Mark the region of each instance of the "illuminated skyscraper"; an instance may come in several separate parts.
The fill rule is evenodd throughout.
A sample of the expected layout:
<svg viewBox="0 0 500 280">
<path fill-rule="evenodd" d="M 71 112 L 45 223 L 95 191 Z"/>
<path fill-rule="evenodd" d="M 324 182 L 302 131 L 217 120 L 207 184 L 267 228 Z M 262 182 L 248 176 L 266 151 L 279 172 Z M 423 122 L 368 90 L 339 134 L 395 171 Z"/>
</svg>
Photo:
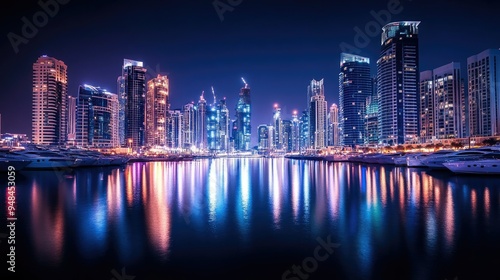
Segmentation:
<svg viewBox="0 0 500 280">
<path fill-rule="evenodd" d="M 77 98 L 76 98 L 72 96 L 68 96 L 67 105 L 67 118 L 68 122 L 67 127 L 67 140 L 68 144 L 73 145 L 75 145 L 76 135 L 76 125 L 77 103 Z"/>
<path fill-rule="evenodd" d="M 467 59 L 468 88 L 469 118 L 469 130 L 470 136 L 496 136 L 500 135 L 500 49 L 488 49 L 476 55 L 472 56 Z"/>
<path fill-rule="evenodd" d="M 270 138 L 269 129 L 268 125 L 259 125 L 258 130 L 258 149 L 260 150 L 264 150 L 266 151 L 270 149 Z"/>
<path fill-rule="evenodd" d="M 191 148 L 195 143 L 196 122 L 195 121 L 196 115 L 194 103 L 189 103 L 183 106 L 183 124 L 182 128 L 183 136 L 183 140 L 184 142 L 183 147 L 187 149 Z"/>
<path fill-rule="evenodd" d="M 166 146 L 167 128 L 167 122 L 168 112 L 170 108 L 169 99 L 169 81 L 167 76 L 158 75 L 157 77 L 148 81 L 147 85 L 146 108 L 146 145 L 150 147 L 155 146 Z"/>
<path fill-rule="evenodd" d="M 198 102 L 196 110 L 196 144 L 197 148 L 203 150 L 207 149 L 208 146 L 207 141 L 207 104 L 205 99 L 204 98 L 204 94 L 202 93 Z"/>
<path fill-rule="evenodd" d="M 323 148 L 327 146 L 327 103 L 324 94 L 324 90 L 323 79 L 319 81 L 312 80 L 311 85 L 313 96 L 312 94 L 309 109 L 309 127 L 310 147 L 314 149 L 319 149 Z"/>
<path fill-rule="evenodd" d="M 310 138 L 309 133 L 310 135 L 309 124 L 309 110 L 304 110 L 300 118 L 299 128 L 300 140 L 299 147 L 300 145 L 300 150 L 301 152 L 305 152 L 310 146 Z"/>
<path fill-rule="evenodd" d="M 465 107 L 464 85 L 461 76 L 460 63 L 452 63 L 442 66 L 431 71 L 425 71 L 420 73 L 420 138 L 421 143 L 430 142 L 435 139 L 445 139 L 460 138 L 464 137 Z"/>
<path fill-rule="evenodd" d="M 339 112 L 339 120 L 342 133 L 341 138 L 341 145 L 351 146 L 356 145 L 363 145 L 365 140 L 365 128 L 366 100 L 372 95 L 372 80 L 370 76 L 370 62 L 369 58 L 359 56 L 345 53 L 342 53 L 340 59 L 339 90 L 339 101 L 340 105 Z"/>
<path fill-rule="evenodd" d="M 246 82 L 244 86 L 240 91 L 239 98 L 236 109 L 236 129 L 235 146 L 235 150 L 240 151 L 250 151 L 251 129 L 251 111 L 250 92 L 250 88 Z"/>
<path fill-rule="evenodd" d="M 279 150 L 283 148 L 283 126 L 281 113 L 281 109 L 277 104 L 274 105 L 273 118 L 273 126 L 272 147 L 274 149 Z"/>
<path fill-rule="evenodd" d="M 208 149 L 212 152 L 219 152 L 221 148 L 220 141 L 220 128 L 219 130 L 220 112 L 216 104 L 211 104 L 207 106 L 207 135 Z"/>
<path fill-rule="evenodd" d="M 299 113 L 296 111 L 294 111 L 292 117 L 292 136 L 291 134 L 292 142 L 292 152 L 299 152 L 300 150 L 300 120 L 297 114 Z"/>
<path fill-rule="evenodd" d="M 282 123 L 283 134 L 282 139 L 282 149 L 286 152 L 292 152 L 292 121 L 290 120 L 283 120 Z"/>
<path fill-rule="evenodd" d="M 77 107 L 76 126 L 76 144 L 81 147 L 104 148 L 114 148 L 119 146 L 118 131 L 118 112 L 119 104 L 117 95 L 106 91 L 98 87 L 87 85 L 80 85 L 79 90 Z"/>
<path fill-rule="evenodd" d="M 32 141 L 34 144 L 49 145 L 62 145 L 66 144 L 67 134 L 67 86 L 68 82 L 67 77 L 67 67 L 63 61 L 51 57 L 41 56 L 33 65 L 32 125 Z"/>
<path fill-rule="evenodd" d="M 229 111 L 226 104 L 226 98 L 222 98 L 219 102 L 217 109 L 218 110 L 219 120 L 218 124 L 219 128 L 220 146 L 220 150 L 226 152 L 228 152 L 230 147 L 230 124 Z"/>
<path fill-rule="evenodd" d="M 333 103 L 330 107 L 329 113 L 328 116 L 328 129 L 329 127 L 328 136 L 328 145 L 331 146 L 339 146 L 340 144 L 339 123 L 339 112 L 337 104 Z"/>
<path fill-rule="evenodd" d="M 380 56 L 377 62 L 377 88 L 379 112 L 378 118 L 379 134 L 379 143 L 386 145 L 398 145 L 408 143 L 414 143 L 418 142 L 419 129 L 419 90 L 418 90 L 419 78 L 418 26 L 420 22 L 416 21 L 402 21 L 390 23 L 382 28 L 381 45 L 381 51 Z"/>
<path fill-rule="evenodd" d="M 146 68 L 143 67 L 143 62 L 126 59 L 125 58 L 122 70 L 122 76 L 118 78 L 118 83 L 120 111 L 119 118 L 120 142 L 121 146 L 126 144 L 135 148 L 140 147 L 145 145 L 145 126 L 146 118 L 145 114 L 146 106 Z"/>
<path fill-rule="evenodd" d="M 168 112 L 167 125 L 167 147 L 174 149 L 182 149 L 184 141 L 183 138 L 183 130 L 182 132 L 183 124 L 183 112 L 178 109 L 176 110 L 171 110 Z"/>
</svg>

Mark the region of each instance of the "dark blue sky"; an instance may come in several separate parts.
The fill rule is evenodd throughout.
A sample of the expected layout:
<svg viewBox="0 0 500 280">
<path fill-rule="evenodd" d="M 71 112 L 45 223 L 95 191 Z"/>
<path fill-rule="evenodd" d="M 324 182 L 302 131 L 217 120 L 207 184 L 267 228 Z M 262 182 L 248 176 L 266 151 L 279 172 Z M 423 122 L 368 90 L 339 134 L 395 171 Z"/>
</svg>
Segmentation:
<svg viewBox="0 0 500 280">
<path fill-rule="evenodd" d="M 170 77 L 172 108 L 179 108 L 184 104 L 198 99 L 202 90 L 206 90 L 206 99 L 211 101 L 210 86 L 214 86 L 218 97 L 227 97 L 232 116 L 242 83 L 240 77 L 244 77 L 251 87 L 253 108 L 252 124 L 254 136 L 259 124 L 271 122 L 273 103 L 279 103 L 287 115 L 295 109 L 304 110 L 306 105 L 306 88 L 311 79 L 325 79 L 325 92 L 328 103 L 338 102 L 338 74 L 340 46 L 342 42 L 355 46 L 355 27 L 363 29 L 373 18 L 369 11 L 387 10 L 388 3 L 395 1 L 370 1 L 366 0 L 334 1 L 312 0 L 266 1 L 244 0 L 231 11 L 225 12 L 221 21 L 213 5 L 214 0 L 192 1 L 94 1 L 70 0 L 25 44 L 19 45 L 19 53 L 15 53 L 7 35 L 11 31 L 21 36 L 22 17 L 32 18 L 41 8 L 36 1 L 16 1 L 17 8 L 5 8 L 1 26 L 3 59 L 1 68 L 2 86 L 0 93 L 0 112 L 2 116 L 2 132 L 31 133 L 31 103 L 32 63 L 41 55 L 45 54 L 63 60 L 68 66 L 69 94 L 76 95 L 79 84 L 87 83 L 116 92 L 116 81 L 124 58 L 140 60 L 152 70 L 158 67 Z M 486 0 L 456 1 L 401 0 L 399 4 L 401 11 L 391 16 L 391 21 L 408 20 L 420 20 L 420 70 L 431 69 L 453 61 L 461 62 L 464 70 L 467 57 L 489 48 L 500 48 L 498 8 Z M 379 51 L 380 35 L 372 37 L 366 47 L 360 48 L 360 54 L 371 58 L 373 74 Z M 219 0 L 224 4 L 238 1 Z"/>
</svg>

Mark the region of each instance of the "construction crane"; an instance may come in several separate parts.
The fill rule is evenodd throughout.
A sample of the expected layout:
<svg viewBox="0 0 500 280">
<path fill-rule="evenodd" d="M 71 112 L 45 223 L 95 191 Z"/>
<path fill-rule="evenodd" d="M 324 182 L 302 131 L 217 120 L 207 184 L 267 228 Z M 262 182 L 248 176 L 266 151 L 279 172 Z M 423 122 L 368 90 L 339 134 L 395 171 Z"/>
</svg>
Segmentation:
<svg viewBox="0 0 500 280">
<path fill-rule="evenodd" d="M 241 78 L 245 86 L 245 88 L 248 88 L 248 85 L 243 77 Z"/>
<path fill-rule="evenodd" d="M 211 88 L 213 95 L 214 99 L 214 103 L 213 103 L 215 106 L 216 102 L 216 97 L 213 85 Z"/>
</svg>

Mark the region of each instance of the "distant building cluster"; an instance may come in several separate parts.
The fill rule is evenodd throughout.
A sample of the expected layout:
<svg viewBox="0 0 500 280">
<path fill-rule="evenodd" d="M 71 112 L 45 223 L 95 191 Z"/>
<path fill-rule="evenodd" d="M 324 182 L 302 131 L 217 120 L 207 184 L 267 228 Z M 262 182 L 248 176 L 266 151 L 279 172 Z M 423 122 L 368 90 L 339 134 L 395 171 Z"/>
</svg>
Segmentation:
<svg viewBox="0 0 500 280">
<path fill-rule="evenodd" d="M 32 121 L 33 143 L 43 145 L 73 145 L 86 148 L 116 148 L 123 147 L 135 150 L 148 149 L 163 149 L 167 151 L 178 151 L 193 150 L 209 152 L 217 152 L 250 151 L 251 125 L 251 109 L 250 88 L 245 80 L 240 92 L 235 118 L 231 119 L 225 98 L 217 100 L 213 89 L 214 103 L 208 103 L 202 94 L 197 104 L 191 103 L 187 104 L 180 109 L 171 109 L 169 97 L 170 93 L 168 76 L 159 74 L 148 80 L 146 76 L 147 71 L 142 62 L 124 58 L 121 75 L 117 78 L 117 93 L 112 93 L 99 87 L 90 85 L 80 85 L 77 97 L 69 96 L 67 90 L 67 67 L 62 61 L 43 55 L 33 65 L 33 112 Z"/>
<path fill-rule="evenodd" d="M 369 58 L 347 53 L 340 54 L 339 80 L 339 104 L 328 105 L 325 98 L 324 79 L 311 81 L 307 87 L 307 102 L 303 111 L 293 111 L 292 116 L 285 116 L 278 103 L 274 105 L 270 123 L 257 126 L 258 150 L 262 152 L 303 153 L 320 150 L 328 146 L 345 147 L 373 147 L 431 143 L 441 140 L 474 137 L 500 137 L 500 49 L 489 49 L 468 58 L 465 74 L 459 62 L 451 62 L 431 70 L 421 71 L 419 66 L 418 21 L 401 21 L 387 24 L 382 29 L 380 54 L 376 63 L 376 75 L 371 74 L 371 62 Z M 32 143 L 48 145 L 73 145 L 96 148 L 128 147 L 133 149 L 152 148 L 175 150 L 192 150 L 216 153 L 252 150 L 250 141 L 252 132 L 250 87 L 242 78 L 244 85 L 240 90 L 235 115 L 232 119 L 225 98 L 218 100 L 212 87 L 213 103 L 207 102 L 203 91 L 197 103 L 190 103 L 178 109 L 170 109 L 169 78 L 164 74 L 147 80 L 147 70 L 140 61 L 125 59 L 117 84 L 116 94 L 92 85 L 80 85 L 77 97 L 67 96 L 67 67 L 62 61 L 42 55 L 33 65 Z"/>
</svg>

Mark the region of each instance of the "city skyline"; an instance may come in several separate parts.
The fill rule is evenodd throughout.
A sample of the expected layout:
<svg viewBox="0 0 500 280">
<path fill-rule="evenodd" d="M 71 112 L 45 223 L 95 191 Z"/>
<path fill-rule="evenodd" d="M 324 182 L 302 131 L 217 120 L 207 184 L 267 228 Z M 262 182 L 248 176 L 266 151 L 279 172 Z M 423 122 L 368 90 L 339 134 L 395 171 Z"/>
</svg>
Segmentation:
<svg viewBox="0 0 500 280">
<path fill-rule="evenodd" d="M 189 102 L 196 102 L 202 90 L 208 91 L 213 85 L 220 96 L 226 96 L 229 110 L 234 111 L 237 101 L 235 97 L 241 87 L 240 77 L 245 77 L 252 85 L 252 96 L 253 110 L 258 113 L 252 115 L 252 146 L 257 144 L 257 125 L 269 122 L 266 116 L 270 104 L 279 103 L 284 115 L 289 117 L 294 110 L 303 111 L 307 90 L 303 85 L 312 79 L 325 79 L 325 97 L 329 104 L 338 102 L 338 62 L 341 42 L 355 46 L 356 33 L 353 28 L 358 27 L 361 31 L 372 22 L 377 22 L 372 13 L 386 11 L 390 0 L 363 4 L 362 8 L 357 7 L 361 2 L 352 4 L 344 3 L 341 7 L 350 7 L 344 16 L 334 19 L 328 16 L 328 11 L 337 6 L 321 1 L 316 1 L 307 5 L 291 2 L 285 11 L 279 10 L 280 5 L 271 2 L 265 7 L 246 1 L 225 14 L 222 23 L 211 3 L 188 8 L 182 3 L 166 4 L 187 17 L 200 17 L 204 19 L 207 26 L 195 32 L 200 26 L 175 17 L 170 21 L 183 23 L 169 37 L 175 39 L 165 51 L 157 52 L 164 44 L 163 39 L 145 34 L 140 36 L 147 45 L 127 44 L 123 48 L 111 49 L 109 44 L 101 40 L 100 46 L 82 49 L 69 41 L 59 41 L 65 33 L 58 33 L 61 22 L 73 23 L 70 19 L 71 15 L 78 16 L 80 9 L 86 10 L 81 3 L 73 2 L 60 6 L 59 12 L 45 27 L 38 30 L 38 35 L 27 44 L 21 44 L 17 55 L 6 58 L 5 65 L 16 65 L 13 75 L 30 79 L 24 70 L 36 57 L 45 54 L 65 61 L 69 68 L 68 95 L 76 96 L 78 85 L 83 84 L 98 85 L 114 93 L 116 78 L 120 73 L 118 66 L 125 57 L 143 61 L 145 67 L 159 73 L 167 72 L 171 80 L 172 108 L 180 109 Z M 500 43 L 498 38 L 483 35 L 484 31 L 467 32 L 467 30 L 477 30 L 460 22 L 455 15 L 448 22 L 435 20 L 432 16 L 434 11 L 425 11 L 423 2 L 412 2 L 400 1 L 401 12 L 391 15 L 391 21 L 402 20 L 420 20 L 419 48 L 420 54 L 420 70 L 435 68 L 453 61 L 459 62 L 464 69 L 468 57 L 490 48 L 497 48 Z M 31 91 L 28 84 L 7 82 L 0 107 L 3 118 L 3 132 L 29 133 L 29 95 Z M 86 35 L 82 38 L 99 38 L 104 33 L 94 26 L 104 25 L 116 36 L 118 42 L 126 42 L 118 38 L 120 33 L 115 27 L 116 14 L 109 12 L 110 6 L 101 3 L 102 12 L 87 26 L 76 27 L 75 36 Z M 4 28 L 9 32 L 20 33 L 22 22 L 17 19 L 23 16 L 29 17 L 41 7 L 34 5 L 31 11 L 19 8 L 13 10 L 12 18 Z M 379 51 L 380 34 L 368 35 L 369 43 L 364 47 L 360 47 L 361 55 L 376 61 Z M 459 49 L 452 46 L 459 44 L 458 35 L 444 38 L 439 30 L 453 34 L 457 32 L 448 28 L 452 24 L 471 39 L 475 44 L 461 44 Z M 497 22 L 496 18 L 487 16 L 492 12 L 477 5 L 469 11 L 480 10 L 485 21 Z M 458 14 L 465 13 L 466 9 L 461 4 L 448 7 Z M 251 23 L 270 29 L 262 34 Z M 15 112 L 8 105 L 11 101 L 21 105 Z M 4 48 L 6 53 L 13 51 L 8 39 Z M 272 15 L 278 11 L 289 14 L 292 18 L 286 20 L 283 14 Z M 123 11 L 130 7 L 127 1 L 118 8 Z M 253 22 L 247 21 L 256 14 L 263 17 Z M 375 63 L 371 63 L 371 75 L 375 74 Z M 314 12 L 318 12 L 316 21 L 311 21 Z M 147 31 L 148 24 L 136 27 Z M 447 7 L 448 3 L 442 2 L 437 7 Z M 197 42 L 200 47 L 185 47 Z M 140 19 L 142 15 L 140 9 L 135 15 Z M 267 23 L 280 22 L 276 27 Z M 103 18 L 107 11 L 111 17 Z"/>
</svg>

